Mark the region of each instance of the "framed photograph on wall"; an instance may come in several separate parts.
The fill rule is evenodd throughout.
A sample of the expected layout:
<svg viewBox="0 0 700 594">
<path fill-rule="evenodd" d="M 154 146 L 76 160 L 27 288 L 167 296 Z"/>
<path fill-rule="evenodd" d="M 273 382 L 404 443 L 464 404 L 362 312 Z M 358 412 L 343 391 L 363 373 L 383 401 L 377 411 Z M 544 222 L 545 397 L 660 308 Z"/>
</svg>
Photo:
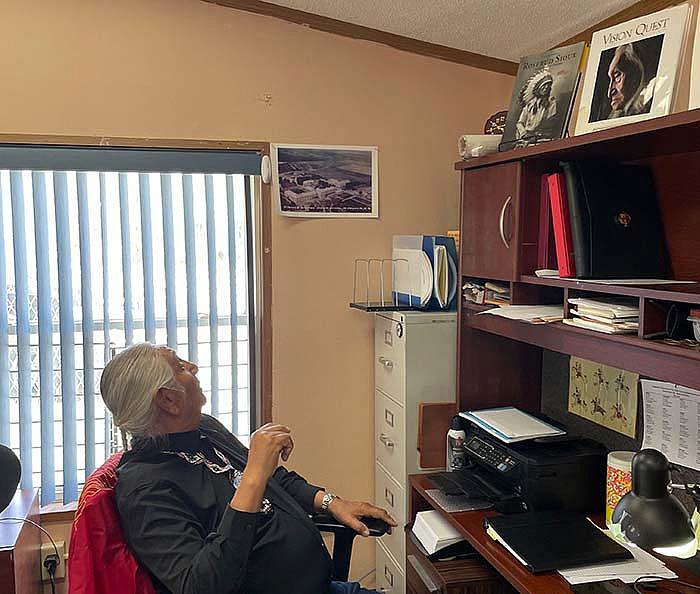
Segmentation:
<svg viewBox="0 0 700 594">
<path fill-rule="evenodd" d="M 279 213 L 285 216 L 327 218 L 378 218 L 378 147 L 297 145 L 275 144 L 272 146 L 273 190 Z"/>
<path fill-rule="evenodd" d="M 617 25 L 593 34 L 583 87 L 576 128 L 577 135 L 628 123 L 649 119 L 669 114 L 672 107 L 679 63 L 687 34 L 690 10 L 688 4 L 683 4 Z"/>
</svg>

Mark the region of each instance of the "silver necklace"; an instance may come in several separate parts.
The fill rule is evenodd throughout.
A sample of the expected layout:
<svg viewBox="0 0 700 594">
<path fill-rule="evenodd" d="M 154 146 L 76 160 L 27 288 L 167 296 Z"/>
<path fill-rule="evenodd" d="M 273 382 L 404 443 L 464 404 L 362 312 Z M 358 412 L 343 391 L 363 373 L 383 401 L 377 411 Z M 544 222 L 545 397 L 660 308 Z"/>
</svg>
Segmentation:
<svg viewBox="0 0 700 594">
<path fill-rule="evenodd" d="M 216 448 L 212 446 L 213 450 L 220 460 L 221 464 L 211 461 L 201 452 L 190 453 L 184 452 L 169 451 L 165 450 L 164 453 L 175 455 L 194 465 L 204 464 L 210 471 L 216 474 L 221 474 L 228 473 L 230 482 L 236 490 L 240 486 L 243 473 L 239 470 L 234 468 L 226 456 Z M 270 514 L 275 510 L 268 498 L 264 497 L 261 502 L 260 512 L 266 514 Z"/>
</svg>

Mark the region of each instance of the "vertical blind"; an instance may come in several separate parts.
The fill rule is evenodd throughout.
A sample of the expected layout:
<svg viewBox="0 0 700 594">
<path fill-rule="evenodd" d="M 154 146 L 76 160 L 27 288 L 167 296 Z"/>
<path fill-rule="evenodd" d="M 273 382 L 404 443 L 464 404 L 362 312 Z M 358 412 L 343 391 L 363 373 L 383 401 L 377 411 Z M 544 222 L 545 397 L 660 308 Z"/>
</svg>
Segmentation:
<svg viewBox="0 0 700 594">
<path fill-rule="evenodd" d="M 127 172 L 42 169 L 1 169 L 0 179 L 0 440 L 18 452 L 22 465 L 22 488 L 41 487 L 42 504 L 54 502 L 62 491 L 64 503 L 76 499 L 85 477 L 117 447 L 117 438 L 99 394 L 100 374 L 109 359 L 128 345 L 143 341 L 166 344 L 200 366 L 200 381 L 208 401 L 204 411 L 215 415 L 245 442 L 250 431 L 252 378 L 249 294 L 252 256 L 248 244 L 252 176 L 236 173 L 177 173 L 164 166 L 168 161 L 154 161 L 166 171 Z"/>
</svg>

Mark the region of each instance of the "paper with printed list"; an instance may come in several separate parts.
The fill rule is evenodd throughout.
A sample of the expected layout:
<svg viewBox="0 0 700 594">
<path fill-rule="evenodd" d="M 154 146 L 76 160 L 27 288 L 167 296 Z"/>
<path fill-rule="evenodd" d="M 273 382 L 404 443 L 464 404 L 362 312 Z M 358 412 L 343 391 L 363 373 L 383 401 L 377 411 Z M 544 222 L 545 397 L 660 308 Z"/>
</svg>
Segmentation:
<svg viewBox="0 0 700 594">
<path fill-rule="evenodd" d="M 700 471 L 700 438 L 698 420 L 700 416 L 700 391 L 695 390 L 667 382 L 648 380 L 641 380 L 643 396 L 644 431 L 642 447 L 656 449 L 664 453 L 671 462 Z"/>
</svg>

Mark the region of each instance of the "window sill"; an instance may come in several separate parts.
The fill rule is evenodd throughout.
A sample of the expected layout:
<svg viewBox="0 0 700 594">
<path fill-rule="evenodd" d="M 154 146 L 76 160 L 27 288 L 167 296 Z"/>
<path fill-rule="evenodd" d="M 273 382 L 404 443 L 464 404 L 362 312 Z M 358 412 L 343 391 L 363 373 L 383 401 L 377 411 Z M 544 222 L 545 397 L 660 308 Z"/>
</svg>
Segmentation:
<svg viewBox="0 0 700 594">
<path fill-rule="evenodd" d="M 72 522 L 77 508 L 77 502 L 71 502 L 71 503 L 64 505 L 57 503 L 45 505 L 40 508 L 40 512 L 41 524 L 65 522 Z"/>
</svg>

